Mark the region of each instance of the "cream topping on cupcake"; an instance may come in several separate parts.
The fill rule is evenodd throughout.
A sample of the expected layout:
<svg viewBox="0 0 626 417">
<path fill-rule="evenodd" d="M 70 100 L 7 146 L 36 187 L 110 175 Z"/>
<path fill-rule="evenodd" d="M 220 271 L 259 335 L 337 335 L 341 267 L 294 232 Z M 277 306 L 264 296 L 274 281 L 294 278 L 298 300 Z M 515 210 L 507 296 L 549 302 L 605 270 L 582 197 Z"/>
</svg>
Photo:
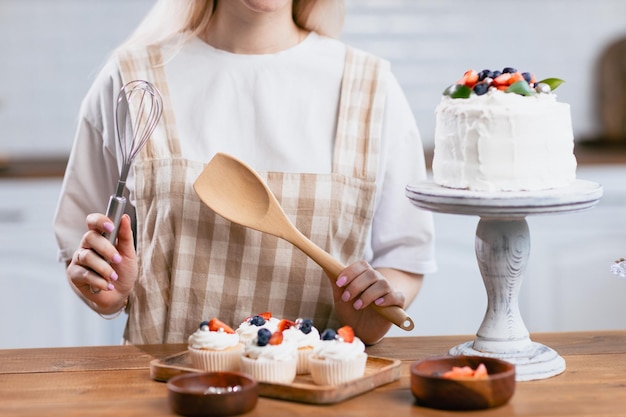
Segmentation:
<svg viewBox="0 0 626 417">
<path fill-rule="evenodd" d="M 313 355 L 319 358 L 335 360 L 348 360 L 352 358 L 357 354 L 365 352 L 365 344 L 358 338 L 356 338 L 350 343 L 337 340 L 322 341 L 313 349 Z"/>
<path fill-rule="evenodd" d="M 235 333 L 228 333 L 221 329 L 214 331 L 209 330 L 209 327 L 203 322 L 199 328 L 192 334 L 188 337 L 188 347 L 196 349 L 202 349 L 223 350 L 237 345 L 240 341 L 239 335 Z"/>
<path fill-rule="evenodd" d="M 344 361 L 352 359 L 355 355 L 360 354 L 365 352 L 365 345 L 359 338 L 354 336 L 353 330 L 349 326 L 345 326 L 335 331 L 329 328 L 322 333 L 320 343 L 317 344 L 313 351 L 313 356 L 322 359 L 326 359 Z"/>
<path fill-rule="evenodd" d="M 306 319 L 296 319 L 295 325 L 283 331 L 283 333 L 285 340 L 293 341 L 298 347 L 315 347 L 320 341 L 320 335 L 318 330 L 310 324 L 310 320 Z"/>
<path fill-rule="evenodd" d="M 249 358 L 263 361 L 266 360 L 271 361 L 292 360 L 297 357 L 297 346 L 292 342 L 284 341 L 280 344 L 276 345 L 271 345 L 259 346 L 254 343 L 247 344 L 244 350 L 244 354 Z"/>
<path fill-rule="evenodd" d="M 276 331 L 280 320 L 274 317 L 265 318 L 260 315 L 255 315 L 244 320 L 235 331 L 239 336 L 241 341 L 246 344 L 252 341 L 257 335 L 257 333 L 260 328 L 266 328 L 272 333 Z"/>
<path fill-rule="evenodd" d="M 285 361 L 297 359 L 297 345 L 293 342 L 285 339 L 280 336 L 281 341 L 277 343 L 268 342 L 272 336 L 267 329 L 263 329 L 262 332 L 257 332 L 257 336 L 249 343 L 245 345 L 244 354 L 249 358 L 261 361 Z M 265 334 L 261 336 L 258 334 L 265 332 Z"/>
</svg>

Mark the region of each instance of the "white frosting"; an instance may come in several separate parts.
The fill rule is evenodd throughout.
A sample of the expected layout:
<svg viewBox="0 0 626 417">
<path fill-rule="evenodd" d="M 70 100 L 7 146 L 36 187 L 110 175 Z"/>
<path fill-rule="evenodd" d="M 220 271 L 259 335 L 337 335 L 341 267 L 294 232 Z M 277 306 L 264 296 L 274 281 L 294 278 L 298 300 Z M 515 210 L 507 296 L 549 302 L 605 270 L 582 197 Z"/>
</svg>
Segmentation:
<svg viewBox="0 0 626 417">
<path fill-rule="evenodd" d="M 224 331 L 210 331 L 205 325 L 203 327 L 195 331 L 188 339 L 188 347 L 196 349 L 200 349 L 223 350 L 235 346 L 240 342 L 239 337 L 236 333 L 227 333 Z"/>
<path fill-rule="evenodd" d="M 243 354 L 249 358 L 261 361 L 292 361 L 297 359 L 297 345 L 291 341 L 283 340 L 283 342 L 277 345 L 272 345 L 268 344 L 264 346 L 259 346 L 254 342 L 246 344 Z"/>
<path fill-rule="evenodd" d="M 325 359 L 343 361 L 351 360 L 356 355 L 365 352 L 365 344 L 356 336 L 353 341 L 349 343 L 338 340 L 321 340 L 313 350 L 313 356 L 321 359 Z"/>
<path fill-rule="evenodd" d="M 307 335 L 300 330 L 295 327 L 291 327 L 283 331 L 283 336 L 285 340 L 293 341 L 298 347 L 313 347 L 317 345 L 320 341 L 320 335 L 318 330 L 314 327 L 312 327 L 310 332 Z"/>
<path fill-rule="evenodd" d="M 483 191 L 524 191 L 539 190 L 566 186 L 575 180 L 577 163 L 573 152 L 574 142 L 569 104 L 557 102 L 555 94 L 539 94 L 532 96 L 523 96 L 513 93 L 505 93 L 496 89 L 491 89 L 487 94 L 480 96 L 474 95 L 466 99 L 453 99 L 444 95 L 436 109 L 435 147 L 432 168 L 434 182 L 445 187 Z"/>
<path fill-rule="evenodd" d="M 280 321 L 279 319 L 273 317 L 268 320 L 266 320 L 264 325 L 258 326 L 251 324 L 247 321 L 242 322 L 236 330 L 235 330 L 239 337 L 242 342 L 246 344 L 252 341 L 256 338 L 259 329 L 264 328 L 268 329 L 271 333 L 275 332 Z"/>
</svg>

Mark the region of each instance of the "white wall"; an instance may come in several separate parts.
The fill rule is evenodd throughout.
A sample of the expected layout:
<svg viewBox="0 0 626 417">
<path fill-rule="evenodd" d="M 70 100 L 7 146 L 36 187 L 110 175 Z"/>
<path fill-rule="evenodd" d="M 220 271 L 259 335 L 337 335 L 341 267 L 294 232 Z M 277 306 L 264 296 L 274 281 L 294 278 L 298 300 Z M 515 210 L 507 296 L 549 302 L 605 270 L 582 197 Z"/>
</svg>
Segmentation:
<svg viewBox="0 0 626 417">
<path fill-rule="evenodd" d="M 343 40 L 389 59 L 413 109 L 427 147 L 432 143 L 434 124 L 433 111 L 444 88 L 458 79 L 466 69 L 497 68 L 511 66 L 534 72 L 540 78 L 552 76 L 565 79 L 567 83 L 558 90 L 559 99 L 571 104 L 576 137 L 592 136 L 599 130 L 593 111 L 594 67 L 601 51 L 613 40 L 626 34 L 626 0 L 527 0 L 523 2 L 484 0 L 346 0 L 347 14 Z M 128 34 L 155 1 L 149 0 L 0 0 L 0 117 L 0 154 L 67 154 L 73 141 L 74 123 L 80 102 L 109 51 Z"/>
<path fill-rule="evenodd" d="M 67 155 L 72 145 L 76 119 L 81 101 L 110 51 L 127 36 L 155 1 L 147 0 L 0 0 L 0 155 L 5 154 L 20 156 Z"/>
<path fill-rule="evenodd" d="M 118 344 L 121 340 L 125 316 L 111 321 L 104 320 L 81 302 L 74 294 L 66 281 L 63 264 L 58 262 L 56 243 L 51 231 L 52 219 L 61 184 L 60 179 L 24 180 L 0 180 L 0 286 L 0 348 L 16 348 L 58 346 Z"/>
<path fill-rule="evenodd" d="M 571 104 L 574 131 L 577 138 L 593 136 L 599 128 L 593 112 L 595 71 L 594 67 L 601 52 L 610 42 L 626 35 L 626 2 L 622 0 L 527 0 L 523 2 L 484 0 L 348 0 L 348 11 L 344 39 L 390 60 L 393 68 L 409 99 L 426 144 L 432 144 L 434 128 L 433 110 L 445 88 L 460 78 L 466 69 L 499 69 L 508 66 L 535 73 L 538 78 L 557 77 L 567 81 L 557 91 L 559 99 Z"/>
</svg>

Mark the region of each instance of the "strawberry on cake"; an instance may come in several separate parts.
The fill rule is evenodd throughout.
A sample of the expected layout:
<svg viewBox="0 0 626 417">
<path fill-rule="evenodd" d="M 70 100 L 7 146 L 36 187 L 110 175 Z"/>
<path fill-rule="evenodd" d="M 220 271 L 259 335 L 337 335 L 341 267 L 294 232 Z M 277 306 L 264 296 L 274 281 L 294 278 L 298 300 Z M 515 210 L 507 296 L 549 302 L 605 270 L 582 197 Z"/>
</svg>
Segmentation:
<svg viewBox="0 0 626 417">
<path fill-rule="evenodd" d="M 435 139 L 432 169 L 434 183 L 445 187 L 485 192 L 498 192 L 535 191 L 565 187 L 575 181 L 577 164 L 574 152 L 574 139 L 569 104 L 557 101 L 554 91 L 563 81 L 557 78 L 536 79 L 532 73 L 519 71 L 512 67 L 506 67 L 501 70 L 467 70 L 461 79 L 445 90 L 436 111 Z"/>
</svg>

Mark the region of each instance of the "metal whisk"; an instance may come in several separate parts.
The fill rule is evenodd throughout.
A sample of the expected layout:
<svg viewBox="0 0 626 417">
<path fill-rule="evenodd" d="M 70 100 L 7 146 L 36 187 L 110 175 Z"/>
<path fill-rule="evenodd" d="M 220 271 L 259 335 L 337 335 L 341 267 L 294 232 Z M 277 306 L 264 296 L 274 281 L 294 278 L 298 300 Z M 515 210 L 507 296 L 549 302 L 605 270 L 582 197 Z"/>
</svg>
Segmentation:
<svg viewBox="0 0 626 417">
<path fill-rule="evenodd" d="M 111 243 L 115 244 L 118 228 L 125 209 L 126 199 L 123 195 L 129 170 L 134 159 L 148 141 L 159 122 L 162 112 L 162 100 L 161 95 L 157 88 L 149 82 L 141 80 L 135 80 L 129 82 L 122 87 L 118 95 L 115 111 L 115 121 L 117 132 L 117 138 L 123 161 L 122 169 L 115 194 L 110 196 L 106 214 L 115 224 L 114 232 L 105 235 Z M 134 117 L 131 117 L 131 112 L 134 112 Z"/>
</svg>

